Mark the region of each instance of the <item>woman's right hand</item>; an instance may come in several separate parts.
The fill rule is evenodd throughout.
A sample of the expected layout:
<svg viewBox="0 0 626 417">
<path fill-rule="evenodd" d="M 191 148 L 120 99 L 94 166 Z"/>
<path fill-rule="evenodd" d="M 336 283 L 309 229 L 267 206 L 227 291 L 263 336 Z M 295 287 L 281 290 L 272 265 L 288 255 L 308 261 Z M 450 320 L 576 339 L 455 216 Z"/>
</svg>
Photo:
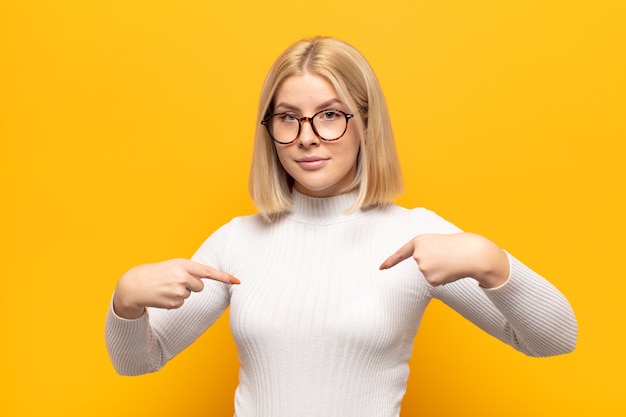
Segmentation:
<svg viewBox="0 0 626 417">
<path fill-rule="evenodd" d="M 205 286 L 200 278 L 212 279 L 229 284 L 240 284 L 239 280 L 226 272 L 220 271 L 205 265 L 184 259 L 173 259 L 164 262 L 139 265 L 129 270 L 120 278 L 115 291 L 113 301 L 113 307 L 116 314 L 121 317 L 128 319 L 136 319 L 143 315 L 146 307 L 156 307 L 170 309 L 180 308 L 192 292 L 201 292 Z"/>
</svg>

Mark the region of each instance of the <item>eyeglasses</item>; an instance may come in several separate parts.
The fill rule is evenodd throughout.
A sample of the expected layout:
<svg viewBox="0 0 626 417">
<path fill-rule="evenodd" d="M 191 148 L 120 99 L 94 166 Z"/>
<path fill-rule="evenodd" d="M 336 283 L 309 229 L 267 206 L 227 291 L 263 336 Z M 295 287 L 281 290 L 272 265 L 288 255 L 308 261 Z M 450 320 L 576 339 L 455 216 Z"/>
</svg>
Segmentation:
<svg viewBox="0 0 626 417">
<path fill-rule="evenodd" d="M 347 130 L 349 119 L 355 116 L 352 114 L 347 114 L 343 111 L 331 109 L 327 109 L 319 111 L 310 117 L 305 116 L 299 117 L 296 113 L 290 112 L 277 113 L 268 117 L 261 122 L 266 128 L 270 136 L 275 142 L 286 145 L 294 142 L 299 136 L 303 122 L 308 121 L 315 135 L 321 139 L 328 142 L 338 140 L 344 135 Z"/>
</svg>

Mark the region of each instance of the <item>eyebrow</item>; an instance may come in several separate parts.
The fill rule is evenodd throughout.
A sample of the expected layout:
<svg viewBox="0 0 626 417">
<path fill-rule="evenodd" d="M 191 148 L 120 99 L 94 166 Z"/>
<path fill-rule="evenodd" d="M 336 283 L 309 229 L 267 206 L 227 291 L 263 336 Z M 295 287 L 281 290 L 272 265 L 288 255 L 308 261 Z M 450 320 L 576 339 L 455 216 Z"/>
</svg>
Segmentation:
<svg viewBox="0 0 626 417">
<path fill-rule="evenodd" d="M 336 104 L 345 104 L 338 98 L 333 98 L 318 105 L 316 109 L 321 110 L 327 109 Z M 274 106 L 274 110 L 278 108 L 284 109 L 298 113 L 300 112 L 300 108 L 285 102 L 281 102 Z"/>
</svg>

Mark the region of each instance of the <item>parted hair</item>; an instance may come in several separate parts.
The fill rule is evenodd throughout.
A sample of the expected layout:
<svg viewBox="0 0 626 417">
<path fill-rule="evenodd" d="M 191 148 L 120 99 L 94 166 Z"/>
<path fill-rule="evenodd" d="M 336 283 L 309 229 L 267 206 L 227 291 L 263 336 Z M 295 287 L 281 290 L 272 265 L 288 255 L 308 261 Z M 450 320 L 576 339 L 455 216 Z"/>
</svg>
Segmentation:
<svg viewBox="0 0 626 417">
<path fill-rule="evenodd" d="M 256 132 L 249 181 L 249 192 L 260 213 L 269 221 L 281 214 L 289 211 L 292 206 L 292 189 L 294 180 L 280 164 L 272 139 L 260 122 L 273 114 L 275 93 L 283 81 L 289 77 L 307 72 L 324 77 L 332 84 L 340 98 L 354 116 L 349 123 L 356 123 L 360 142 L 360 148 L 357 159 L 357 173 L 354 181 L 345 191 L 357 190 L 357 198 L 352 210 L 380 205 L 388 202 L 402 191 L 402 178 L 391 125 L 385 98 L 377 78 L 368 62 L 358 50 L 341 40 L 325 37 L 300 40 L 287 48 L 272 65 L 263 84 L 258 111 Z"/>
</svg>

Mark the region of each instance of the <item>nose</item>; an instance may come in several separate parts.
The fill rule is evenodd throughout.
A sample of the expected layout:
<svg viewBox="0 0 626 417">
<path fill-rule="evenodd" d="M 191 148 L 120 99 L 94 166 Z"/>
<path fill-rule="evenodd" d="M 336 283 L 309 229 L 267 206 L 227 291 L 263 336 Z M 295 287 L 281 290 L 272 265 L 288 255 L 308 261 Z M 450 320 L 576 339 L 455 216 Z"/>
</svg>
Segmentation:
<svg viewBox="0 0 626 417">
<path fill-rule="evenodd" d="M 300 124 L 300 133 L 298 137 L 298 145 L 302 147 L 309 146 L 314 146 L 319 145 L 320 139 L 313 130 L 312 119 L 308 118 L 302 120 Z"/>
</svg>

